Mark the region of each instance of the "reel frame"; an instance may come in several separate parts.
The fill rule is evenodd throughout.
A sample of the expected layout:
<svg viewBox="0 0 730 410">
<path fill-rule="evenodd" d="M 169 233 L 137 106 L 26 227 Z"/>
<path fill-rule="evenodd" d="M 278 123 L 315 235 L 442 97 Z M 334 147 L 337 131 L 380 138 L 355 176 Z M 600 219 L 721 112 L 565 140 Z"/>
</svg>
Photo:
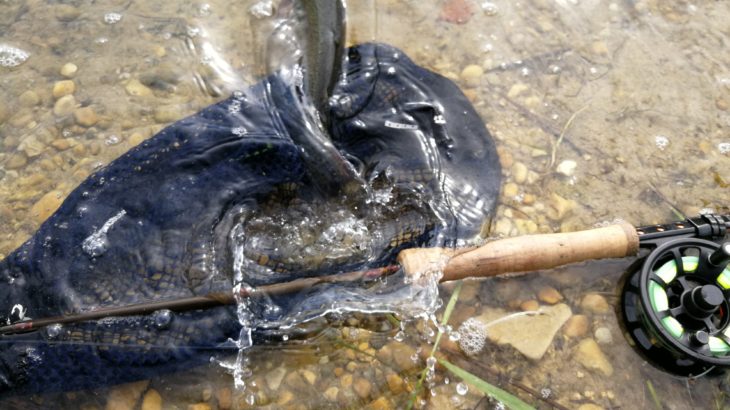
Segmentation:
<svg viewBox="0 0 730 410">
<path fill-rule="evenodd" d="M 718 244 L 730 230 L 730 215 L 722 216 L 708 214 L 675 223 L 637 228 L 640 240 L 640 247 L 645 250 L 645 255 L 630 267 L 623 285 L 621 300 L 623 323 L 627 337 L 642 355 L 655 366 L 670 373 L 683 376 L 696 376 L 712 370 L 716 366 L 730 366 L 730 269 L 728 265 L 730 244 Z"/>
</svg>

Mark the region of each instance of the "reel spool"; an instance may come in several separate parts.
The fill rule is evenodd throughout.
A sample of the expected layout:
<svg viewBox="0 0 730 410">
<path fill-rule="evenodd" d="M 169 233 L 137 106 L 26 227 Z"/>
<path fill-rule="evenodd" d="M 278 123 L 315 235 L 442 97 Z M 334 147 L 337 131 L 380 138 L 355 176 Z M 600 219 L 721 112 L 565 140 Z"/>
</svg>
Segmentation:
<svg viewBox="0 0 730 410">
<path fill-rule="evenodd" d="M 662 240 L 650 239 L 641 246 L 657 246 L 644 260 L 639 268 L 630 273 L 624 285 L 622 300 L 624 326 L 642 354 L 656 366 L 676 375 L 695 376 L 709 371 L 716 366 L 730 366 L 730 253 L 730 241 L 721 245 L 715 242 L 685 236 L 674 240 L 670 235 L 663 235 Z"/>
</svg>

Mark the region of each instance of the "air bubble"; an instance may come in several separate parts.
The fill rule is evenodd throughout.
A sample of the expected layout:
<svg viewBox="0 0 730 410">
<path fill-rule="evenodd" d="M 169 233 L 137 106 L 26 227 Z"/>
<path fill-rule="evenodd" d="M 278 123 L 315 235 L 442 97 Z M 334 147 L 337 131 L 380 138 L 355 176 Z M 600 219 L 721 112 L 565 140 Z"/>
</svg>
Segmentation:
<svg viewBox="0 0 730 410">
<path fill-rule="evenodd" d="M 61 334 L 63 330 L 63 326 L 60 324 L 53 324 L 45 328 L 45 330 L 46 334 L 49 339 L 54 339 L 58 338 Z"/>
<path fill-rule="evenodd" d="M 718 149 L 721 154 L 726 154 L 730 153 L 730 142 L 724 142 L 718 144 Z"/>
<path fill-rule="evenodd" d="M 237 136 L 242 136 L 246 134 L 247 132 L 247 130 L 243 127 L 236 127 L 231 129 L 232 134 L 236 135 Z"/>
<path fill-rule="evenodd" d="M 462 351 L 469 356 L 473 356 L 479 354 L 484 348 L 487 335 L 485 325 L 476 318 L 469 318 L 461 324 L 458 330 L 460 337 L 458 342 Z"/>
<path fill-rule="evenodd" d="M 663 150 L 669 145 L 669 141 L 668 137 L 662 135 L 658 135 L 656 136 L 655 137 L 655 144 L 659 150 Z"/>
<path fill-rule="evenodd" d="M 396 333 L 394 337 L 394 340 L 398 342 L 403 342 L 405 339 L 405 333 L 402 331 L 400 331 Z"/>
<path fill-rule="evenodd" d="M 104 15 L 104 22 L 107 24 L 112 25 L 118 23 L 123 18 L 122 14 L 114 12 L 111 12 Z"/>
<path fill-rule="evenodd" d="M 0 66 L 9 68 L 18 66 L 26 61 L 29 57 L 29 53 L 23 50 L 4 44 L 0 44 Z"/>
<path fill-rule="evenodd" d="M 201 4 L 198 9 L 198 14 L 201 16 L 207 16 L 211 14 L 211 8 L 210 4 L 206 3 L 202 4 Z"/>
<path fill-rule="evenodd" d="M 115 145 L 119 143 L 120 142 L 120 138 L 116 135 L 111 135 L 105 140 L 105 144 L 109 146 Z"/>
<path fill-rule="evenodd" d="M 461 382 L 456 385 L 456 391 L 459 395 L 463 395 L 462 396 L 467 394 L 469 389 L 467 385 L 465 383 Z"/>
<path fill-rule="evenodd" d="M 160 310 L 154 313 L 153 317 L 154 323 L 156 328 L 161 329 L 168 329 L 174 317 L 173 312 L 167 309 L 163 309 L 165 310 Z"/>
<path fill-rule="evenodd" d="M 488 2 L 485 2 L 481 3 L 481 7 L 484 13 L 488 16 L 493 16 L 497 15 L 499 11 L 497 5 L 491 2 L 486 1 Z"/>
</svg>

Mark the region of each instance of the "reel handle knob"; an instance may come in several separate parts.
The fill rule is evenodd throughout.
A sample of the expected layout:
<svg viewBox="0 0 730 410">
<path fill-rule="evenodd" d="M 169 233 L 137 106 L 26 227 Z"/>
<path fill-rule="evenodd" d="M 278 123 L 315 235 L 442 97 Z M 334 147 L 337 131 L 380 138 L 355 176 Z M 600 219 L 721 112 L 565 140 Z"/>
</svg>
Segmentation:
<svg viewBox="0 0 730 410">
<path fill-rule="evenodd" d="M 726 242 L 721 245 L 719 249 L 710 254 L 709 259 L 710 264 L 716 267 L 726 267 L 730 262 L 730 242 Z"/>
</svg>

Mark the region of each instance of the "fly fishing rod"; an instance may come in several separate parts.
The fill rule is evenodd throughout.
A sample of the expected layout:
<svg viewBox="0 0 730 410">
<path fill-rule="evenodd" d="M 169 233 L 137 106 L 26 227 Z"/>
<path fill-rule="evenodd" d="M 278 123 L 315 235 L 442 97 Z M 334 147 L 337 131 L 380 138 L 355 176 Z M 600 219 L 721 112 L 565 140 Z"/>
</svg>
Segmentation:
<svg viewBox="0 0 730 410">
<path fill-rule="evenodd" d="M 730 242 L 719 243 L 730 233 L 730 215 L 707 214 L 677 222 L 636 228 L 625 222 L 579 232 L 530 235 L 496 240 L 479 247 L 459 249 L 439 248 L 413 248 L 400 251 L 397 264 L 373 269 L 298 279 L 294 281 L 252 288 L 239 287 L 232 293 L 213 293 L 201 296 L 115 307 L 108 307 L 62 316 L 21 321 L 0 327 L 0 336 L 33 331 L 54 324 L 69 324 L 112 317 L 142 315 L 165 309 L 180 312 L 235 304 L 238 299 L 262 294 L 275 295 L 297 292 L 320 284 L 377 280 L 401 270 L 415 280 L 424 275 L 442 272 L 441 282 L 470 278 L 478 278 L 555 268 L 567 264 L 597 259 L 620 258 L 637 255 L 643 249 L 646 254 L 633 264 L 623 288 L 621 304 L 625 326 L 636 347 L 655 364 L 671 372 L 684 375 L 699 374 L 715 366 L 730 366 Z"/>
</svg>

